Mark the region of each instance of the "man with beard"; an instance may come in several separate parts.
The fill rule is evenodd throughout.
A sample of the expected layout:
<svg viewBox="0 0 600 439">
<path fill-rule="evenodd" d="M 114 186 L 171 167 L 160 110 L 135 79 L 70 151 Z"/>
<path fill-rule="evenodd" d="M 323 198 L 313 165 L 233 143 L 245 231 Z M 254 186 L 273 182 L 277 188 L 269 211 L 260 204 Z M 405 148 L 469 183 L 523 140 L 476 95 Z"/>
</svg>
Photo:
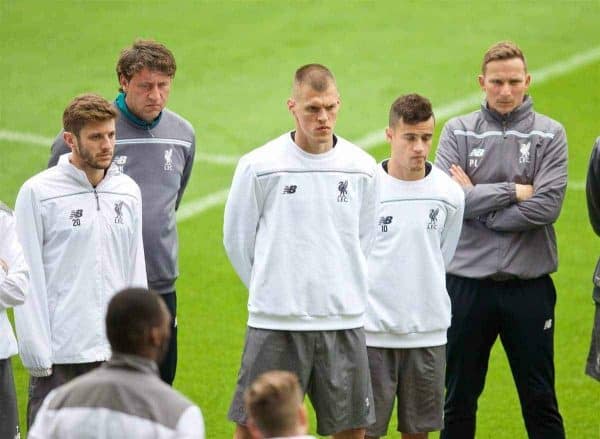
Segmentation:
<svg viewBox="0 0 600 439">
<path fill-rule="evenodd" d="M 127 289 L 116 294 L 110 301 L 106 316 L 106 331 L 113 353 L 111 359 L 101 367 L 57 389 L 47 397 L 29 434 L 28 438 L 122 438 L 204 438 L 204 425 L 201 413 L 198 407 L 160 380 L 157 366 L 167 350 L 170 334 L 170 315 L 166 306 L 156 293 L 143 289 Z"/>
<path fill-rule="evenodd" d="M 116 65 L 119 93 L 114 102 L 117 111 L 116 128 L 117 141 L 115 148 L 114 161 L 121 171 L 132 178 L 140 187 L 143 199 L 143 233 L 148 283 L 149 287 L 158 292 L 167 305 L 172 317 L 170 346 L 164 360 L 159 366 L 161 378 L 168 384 L 172 384 L 175 378 L 177 362 L 177 305 L 175 285 L 178 274 L 178 240 L 175 213 L 180 203 L 191 174 L 195 151 L 195 133 L 190 123 L 179 115 L 166 108 L 176 71 L 176 62 L 173 54 L 167 47 L 157 41 L 140 39 L 122 50 Z M 61 132 L 54 141 L 49 166 L 55 166 L 60 155 L 69 151 Z"/>
<path fill-rule="evenodd" d="M 33 176 L 20 189 L 16 203 L 17 231 L 30 272 L 30 287 L 27 303 L 15 309 L 15 320 L 21 358 L 30 375 L 28 410 L 28 425 L 32 424 L 37 411 L 46 395 L 53 389 L 99 365 L 110 357 L 110 349 L 103 326 L 103 320 L 108 302 L 117 291 L 130 286 L 147 287 L 142 236 L 141 193 L 136 183 L 111 165 L 115 142 L 115 125 L 116 111 L 110 103 L 98 95 L 86 94 L 75 98 L 63 113 L 64 139 L 72 151 L 61 156 L 58 165 Z"/>
</svg>

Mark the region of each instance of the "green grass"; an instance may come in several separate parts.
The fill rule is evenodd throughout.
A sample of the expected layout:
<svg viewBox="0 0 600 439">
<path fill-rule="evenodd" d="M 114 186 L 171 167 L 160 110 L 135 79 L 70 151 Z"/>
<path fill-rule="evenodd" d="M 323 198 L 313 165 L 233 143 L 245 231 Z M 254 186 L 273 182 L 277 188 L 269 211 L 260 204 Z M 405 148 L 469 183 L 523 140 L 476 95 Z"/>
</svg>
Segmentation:
<svg viewBox="0 0 600 439">
<path fill-rule="evenodd" d="M 292 127 L 285 105 L 294 69 L 307 62 L 323 62 L 335 72 L 343 102 L 337 132 L 352 140 L 385 126 L 390 103 L 399 94 L 415 91 L 429 96 L 436 107 L 447 104 L 477 90 L 475 79 L 483 52 L 492 42 L 507 38 L 516 40 L 525 51 L 532 71 L 600 45 L 597 31 L 600 2 L 301 2 L 219 2 L 205 1 L 171 2 L 60 1 L 51 3 L 6 0 L 0 3 L 0 69 L 3 73 L 0 113 L 0 129 L 53 137 L 59 129 L 62 111 L 73 95 L 92 90 L 112 99 L 117 89 L 114 66 L 119 50 L 140 35 L 164 41 L 175 53 L 179 67 L 168 107 L 187 117 L 196 128 L 199 152 L 241 154 Z M 203 408 L 209 438 L 229 438 L 234 427 L 226 421 L 226 412 L 234 388 L 245 328 L 247 294 L 227 261 L 221 242 L 222 207 L 216 207 L 180 224 L 180 278 L 178 282 L 180 359 L 175 386 Z M 588 225 L 583 190 L 576 184 L 571 184 L 557 227 L 561 263 L 555 278 L 558 293 L 555 348 L 558 398 L 569 438 L 600 437 L 600 385 L 583 375 L 592 322 L 591 273 L 600 248 Z M 538 85 L 534 76 L 531 92 L 537 109 L 564 123 L 568 134 L 570 182 L 583 182 L 591 146 L 599 132 L 600 61 L 575 71 Z M 519 406 L 505 356 L 499 343 L 493 351 L 486 388 L 480 402 L 477 438 L 525 438 Z M 0 198 L 12 206 L 22 181 L 45 167 L 49 149 L 0 139 Z M 234 168 L 198 162 L 183 203 L 228 186 Z M 18 359 L 14 360 L 22 420 L 25 414 L 26 376 Z M 378 160 L 387 154 L 386 144 L 370 150 Z"/>
</svg>

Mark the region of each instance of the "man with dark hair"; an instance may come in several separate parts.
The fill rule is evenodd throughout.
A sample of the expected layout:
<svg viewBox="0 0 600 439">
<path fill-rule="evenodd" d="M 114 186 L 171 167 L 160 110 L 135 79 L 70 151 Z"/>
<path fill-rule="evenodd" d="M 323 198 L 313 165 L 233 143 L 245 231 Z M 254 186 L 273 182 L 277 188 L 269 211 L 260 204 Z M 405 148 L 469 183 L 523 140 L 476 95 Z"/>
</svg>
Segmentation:
<svg viewBox="0 0 600 439">
<path fill-rule="evenodd" d="M 195 151 L 195 136 L 193 128 L 185 119 L 165 108 L 176 69 L 175 59 L 171 51 L 162 44 L 151 40 L 138 40 L 121 52 L 116 68 L 119 92 L 114 104 L 117 109 L 116 131 L 117 139 L 113 161 L 120 171 L 129 176 L 140 186 L 143 200 L 143 233 L 146 261 L 148 285 L 162 296 L 172 315 L 172 335 L 168 352 L 160 368 L 161 378 L 170 385 L 174 382 L 177 362 L 177 324 L 176 311 L 177 305 L 175 283 L 178 276 L 178 242 L 175 213 L 180 203 L 191 174 Z M 60 155 L 69 150 L 60 133 L 53 144 L 49 166 L 55 165 Z"/>
<path fill-rule="evenodd" d="M 260 375 L 246 390 L 244 397 L 245 405 L 248 416 L 248 427 L 253 439 L 274 438 L 281 438 L 312 439 L 314 436 L 307 436 L 308 426 L 308 416 L 306 408 L 303 403 L 303 393 L 297 378 L 292 372 L 274 370 Z"/>
<path fill-rule="evenodd" d="M 598 137 L 594 145 L 590 159 L 587 176 L 586 191 L 587 204 L 590 222 L 596 235 L 600 236 L 600 137 Z M 596 267 L 593 278 L 594 285 L 593 294 L 593 299 L 595 303 L 595 315 L 590 348 L 586 366 L 586 373 L 590 376 L 600 381 L 600 259 Z"/>
<path fill-rule="evenodd" d="M 564 427 L 558 408 L 554 385 L 553 339 L 556 292 L 550 274 L 556 271 L 558 260 L 553 224 L 558 218 L 566 190 L 567 178 L 567 143 L 564 128 L 556 121 L 534 111 L 531 97 L 526 94 L 531 81 L 522 51 L 512 41 L 494 44 L 486 53 L 478 81 L 487 98 L 478 111 L 452 119 L 443 128 L 435 163 L 462 186 L 465 194 L 465 220 L 455 255 L 448 268 L 447 285 L 452 305 L 452 322 L 448 333 L 445 412 L 443 438 L 471 439 L 475 436 L 477 401 L 484 387 L 490 351 L 499 335 L 506 352 L 517 389 L 529 438 L 564 438 Z"/>
<path fill-rule="evenodd" d="M 0 437 L 14 439 L 20 438 L 18 407 L 10 356 L 17 354 L 17 344 L 7 314 L 7 309 L 23 304 L 25 300 L 29 281 L 29 272 L 24 257 L 22 248 L 17 237 L 15 219 L 12 210 L 0 201 Z"/>
<path fill-rule="evenodd" d="M 30 270 L 31 284 L 27 301 L 14 312 L 21 359 L 31 375 L 28 406 L 28 425 L 31 425 L 44 398 L 52 389 L 93 368 L 109 358 L 110 350 L 103 328 L 102 319 L 108 302 L 115 292 L 127 286 L 147 286 L 142 237 L 142 202 L 139 188 L 133 180 L 111 165 L 115 142 L 115 123 L 116 111 L 110 103 L 98 95 L 86 94 L 75 98 L 63 113 L 64 139 L 73 152 L 61 156 L 58 165 L 34 176 L 23 184 L 16 199 L 17 232 Z"/>
<path fill-rule="evenodd" d="M 427 160 L 434 132 L 434 116 L 429 100 L 417 94 L 400 96 L 391 106 L 386 137 L 391 146 L 391 157 L 380 164 L 380 200 L 377 236 L 368 260 L 369 290 L 365 330 L 377 423 L 367 428 L 367 438 L 378 438 L 387 434 L 388 425 L 397 396 L 398 429 L 404 439 L 427 439 L 428 432 L 440 430 L 443 426 L 443 410 L 446 332 L 451 320 L 450 300 L 445 285 L 445 268 L 452 258 L 460 235 L 464 208 L 464 196 L 460 186 L 442 171 L 434 167 Z"/>
<path fill-rule="evenodd" d="M 198 407 L 159 379 L 157 364 L 165 354 L 170 334 L 170 314 L 164 303 L 156 293 L 143 289 L 127 289 L 116 294 L 109 303 L 106 315 L 106 332 L 113 352 L 110 360 L 102 366 L 60 387 L 48 395 L 29 434 L 30 439 L 42 438 L 55 439 L 170 438 L 204 438 L 204 425 L 202 415 Z"/>
<path fill-rule="evenodd" d="M 336 438 L 363 438 L 365 427 L 374 421 L 363 324 L 367 287 L 366 259 L 373 241 L 377 202 L 376 163 L 367 153 L 333 133 L 340 105 L 340 100 L 333 74 L 323 65 L 312 64 L 299 68 L 294 78 L 292 95 L 286 104 L 295 121 L 295 130 L 287 133 L 242 157 L 238 164 L 225 209 L 224 226 L 224 244 L 232 265 L 249 291 L 249 315 L 246 342 L 234 398 L 228 418 L 238 424 L 235 437 L 241 439 L 249 437 L 243 401 L 244 391 L 257 376 L 266 371 L 277 369 L 293 371 L 299 378 L 303 392 L 307 392 L 317 413 L 317 431 L 322 435 L 332 435 Z"/>
</svg>

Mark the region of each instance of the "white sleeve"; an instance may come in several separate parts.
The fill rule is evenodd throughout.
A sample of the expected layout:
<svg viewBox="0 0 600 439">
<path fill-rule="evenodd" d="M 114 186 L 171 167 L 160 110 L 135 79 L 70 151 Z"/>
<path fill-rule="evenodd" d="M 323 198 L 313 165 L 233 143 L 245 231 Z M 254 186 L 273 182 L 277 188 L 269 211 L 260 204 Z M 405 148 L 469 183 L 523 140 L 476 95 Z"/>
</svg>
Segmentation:
<svg viewBox="0 0 600 439">
<path fill-rule="evenodd" d="M 233 267 L 244 284 L 249 287 L 254 258 L 255 243 L 258 225 L 262 209 L 262 199 L 257 179 L 250 165 L 243 158 L 237 166 L 229 193 L 224 212 L 223 241 L 226 252 Z"/>
<path fill-rule="evenodd" d="M 17 234 L 23 248 L 26 262 L 30 269 L 30 287 L 27 299 L 23 305 L 15 307 L 14 311 L 15 323 L 21 359 L 27 369 L 49 369 L 52 365 L 51 338 L 48 310 L 46 283 L 43 256 L 43 248 L 44 232 L 40 206 L 30 184 L 26 183 L 21 189 L 17 197 L 15 210 Z"/>
<path fill-rule="evenodd" d="M 445 266 L 447 267 L 451 261 L 454 255 L 460 236 L 462 228 L 465 205 L 465 197 L 461 188 L 456 183 L 452 182 L 451 183 L 457 185 L 456 209 L 448 209 L 448 212 L 443 232 L 441 238 L 441 249 Z"/>
<path fill-rule="evenodd" d="M 141 193 L 136 183 L 135 219 L 134 232 L 131 241 L 130 251 L 131 255 L 130 259 L 131 263 L 129 285 L 133 287 L 143 288 L 147 288 L 147 276 L 144 251 L 142 229 L 142 200 Z"/>
<path fill-rule="evenodd" d="M 368 181 L 364 190 L 362 204 L 360 212 L 359 236 L 361 248 L 365 258 L 368 258 L 376 236 L 377 227 L 377 218 L 379 206 L 380 192 L 380 182 L 378 166 L 376 163 L 373 169 L 374 175 Z"/>
<path fill-rule="evenodd" d="M 205 429 L 203 417 L 200 410 L 197 406 L 190 406 L 181 416 L 176 426 L 176 437 L 183 439 L 205 439 Z"/>
<path fill-rule="evenodd" d="M 22 248 L 17 237 L 15 222 L 12 215 L 0 213 L 0 258 L 4 260 L 8 266 L 7 273 L 0 267 L 0 312 L 14 306 L 21 305 L 25 300 L 26 291 L 28 287 L 29 279 L 29 272 L 25 260 Z"/>
</svg>

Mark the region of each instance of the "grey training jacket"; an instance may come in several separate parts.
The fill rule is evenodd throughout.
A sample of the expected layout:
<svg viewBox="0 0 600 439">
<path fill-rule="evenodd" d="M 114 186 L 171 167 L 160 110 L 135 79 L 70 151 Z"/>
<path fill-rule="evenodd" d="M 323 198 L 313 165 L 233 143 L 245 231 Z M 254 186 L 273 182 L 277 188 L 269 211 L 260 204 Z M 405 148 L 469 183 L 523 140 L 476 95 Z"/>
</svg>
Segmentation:
<svg viewBox="0 0 600 439">
<path fill-rule="evenodd" d="M 565 131 L 560 123 L 533 111 L 531 98 L 526 96 L 523 103 L 509 114 L 503 115 L 487 108 L 485 101 L 479 111 L 451 119 L 443 129 L 438 147 L 435 164 L 448 173 L 451 164 L 456 164 L 464 169 L 474 186 L 465 190 L 465 211 L 463 228 L 455 255 L 447 270 L 451 274 L 472 278 L 513 278 L 530 279 L 556 271 L 558 263 L 556 240 L 553 225 L 559 215 L 567 186 L 567 143 Z M 534 195 L 528 200 L 517 203 L 515 184 L 529 184 L 534 186 Z"/>
<path fill-rule="evenodd" d="M 175 212 L 180 202 L 191 173 L 195 151 L 195 133 L 190 123 L 173 112 L 164 109 L 160 120 L 155 127 L 147 129 L 136 125 L 118 110 L 119 114 L 116 123 L 116 146 L 113 162 L 139 185 L 142 194 L 143 224 L 143 239 L 149 287 L 162 294 L 173 292 L 178 274 L 178 241 Z M 63 139 L 62 130 L 54 141 L 48 166 L 55 166 L 60 155 L 70 151 Z"/>
<path fill-rule="evenodd" d="M 586 187 L 586 194 L 589 219 L 593 229 L 596 235 L 600 236 L 600 137 L 598 137 L 595 143 L 591 154 L 587 176 Z M 593 297 L 596 302 L 600 304 L 600 286 L 595 286 L 593 293 Z M 600 259 L 597 263 L 600 264 Z"/>
</svg>

